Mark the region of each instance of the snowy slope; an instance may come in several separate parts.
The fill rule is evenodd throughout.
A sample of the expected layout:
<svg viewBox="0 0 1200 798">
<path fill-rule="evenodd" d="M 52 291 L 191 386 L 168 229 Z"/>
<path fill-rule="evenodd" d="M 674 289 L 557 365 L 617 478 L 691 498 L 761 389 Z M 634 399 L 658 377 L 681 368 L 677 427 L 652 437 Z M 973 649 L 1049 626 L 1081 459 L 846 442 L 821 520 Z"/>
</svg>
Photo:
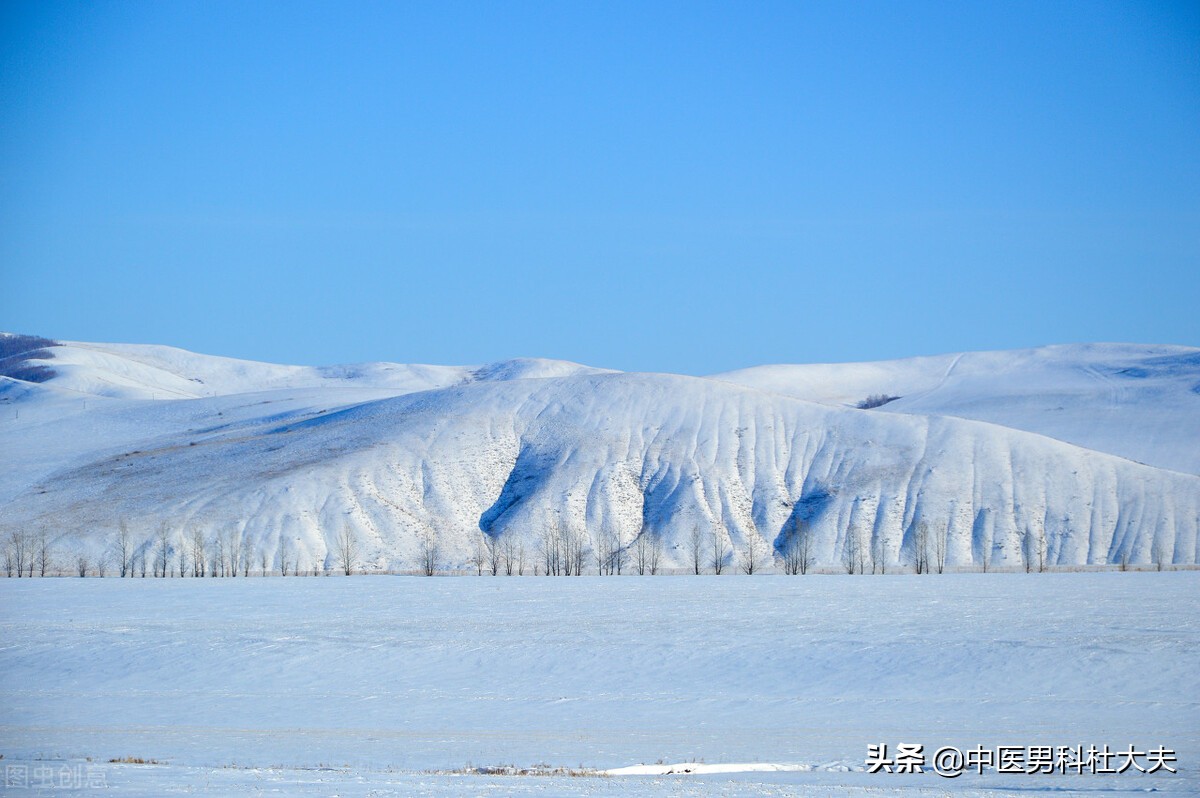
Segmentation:
<svg viewBox="0 0 1200 798">
<path fill-rule="evenodd" d="M 64 342 L 47 351 L 54 357 L 31 361 L 55 370 L 56 376 L 45 383 L 56 389 L 100 397 L 135 399 L 185 399 L 277 390 L 315 388 L 374 388 L 397 394 L 438 388 L 473 380 L 496 380 L 563 376 L 575 373 L 599 373 L 603 370 L 566 362 L 534 359 L 515 360 L 480 368 L 373 363 L 326 367 L 288 366 L 197 354 L 172 347 L 161 346 Z"/>
<path fill-rule="evenodd" d="M 335 538 L 347 525 L 357 533 L 368 568 L 415 568 L 420 538 L 435 534 L 447 566 L 465 566 L 481 534 L 514 537 L 533 552 L 542 531 L 554 525 L 593 540 L 604 531 L 628 545 L 641 533 L 664 540 L 668 562 L 683 566 L 692 528 L 727 541 L 732 553 L 752 545 L 775 550 L 798 518 L 814 530 L 818 561 L 839 563 L 851 534 L 868 536 L 891 564 L 911 562 L 920 525 L 945 536 L 949 564 L 1015 567 L 1029 538 L 1045 536 L 1050 563 L 1148 562 L 1156 546 L 1177 564 L 1197 562 L 1200 478 L 1140 464 L 1007 427 L 941 416 L 866 411 L 810 402 L 717 379 L 607 372 L 553 361 L 517 361 L 480 368 L 409 367 L 380 364 L 342 369 L 305 369 L 204 357 L 167 348 L 70 345 L 50 349 L 56 376 L 38 385 L 8 379 L 0 392 L 2 456 L 11 466 L 0 477 L 0 503 L 8 522 L 53 530 L 59 548 L 100 552 L 123 521 L 146 543 L 165 518 L 177 536 L 197 527 L 211 535 L 236 530 L 250 549 L 276 559 L 282 536 L 304 564 L 331 564 Z M 964 355 L 946 363 L 891 368 L 908 379 L 937 373 L 958 392 L 934 385 L 925 395 L 967 397 L 972 378 L 993 393 L 1008 377 L 984 381 L 986 355 Z M 1190 362 L 1189 350 L 1168 350 L 1137 361 L 1165 396 Z M 875 375 L 853 384 L 851 396 L 903 382 Z M 188 387 L 200 397 L 184 401 L 147 401 L 146 395 Z M 1032 382 L 1064 403 L 1071 390 L 1047 377 Z M 1045 373 L 1057 374 L 1066 352 L 1051 353 Z M 1193 416 L 1180 412 L 1178 438 L 1187 439 Z M 1093 412 L 1092 393 L 1081 392 L 1081 415 Z M 1143 397 L 1149 417 L 1170 415 Z M 1120 412 L 1131 416 L 1140 403 L 1126 400 Z M 791 375 L 792 366 L 763 372 Z M 836 402 L 828 387 L 819 398 Z"/>
<path fill-rule="evenodd" d="M 1159 467 L 1200 475 L 1200 348 L 1117 344 L 1082 344 L 1013 351 L 968 353 L 871 363 L 762 366 L 715 376 L 719 379 L 835 406 L 853 406 L 869 396 L 882 394 L 901 397 L 881 407 L 881 411 L 921 415 L 947 415 L 990 422 L 1041 434 Z"/>
</svg>

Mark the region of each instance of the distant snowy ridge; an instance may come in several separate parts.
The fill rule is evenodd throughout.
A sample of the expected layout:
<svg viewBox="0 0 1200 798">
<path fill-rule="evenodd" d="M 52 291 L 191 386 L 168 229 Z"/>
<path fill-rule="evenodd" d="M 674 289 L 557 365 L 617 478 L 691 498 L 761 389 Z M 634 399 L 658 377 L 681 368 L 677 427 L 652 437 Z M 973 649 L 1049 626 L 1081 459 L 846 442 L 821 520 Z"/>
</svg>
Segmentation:
<svg viewBox="0 0 1200 798">
<path fill-rule="evenodd" d="M 1048 374 L 1123 366 L 1144 371 L 1132 398 L 1114 393 L 1117 423 L 1176 423 L 1177 437 L 1197 444 L 1197 349 L 1139 347 L 1063 347 L 1008 354 L 1008 363 L 1041 362 L 1039 376 L 1022 381 L 1001 368 L 1005 352 L 958 356 L 933 364 L 857 367 L 775 367 L 707 378 L 609 372 L 556 361 L 515 361 L 479 368 L 376 364 L 328 369 L 276 366 L 200 356 L 164 347 L 67 344 L 52 348 L 56 376 L 39 385 L 0 377 L 0 438 L 8 468 L 0 478 L 2 523 L 51 529 L 58 549 L 101 553 L 123 520 L 145 546 L 164 519 L 177 536 L 196 527 L 210 535 L 237 532 L 249 549 L 277 563 L 281 537 L 300 562 L 332 564 L 337 535 L 349 527 L 361 542 L 361 562 L 367 569 L 415 569 L 423 537 L 436 537 L 444 566 L 466 568 L 482 535 L 523 544 L 531 570 L 545 528 L 571 529 L 591 549 L 604 534 L 631 548 L 640 534 L 663 542 L 665 565 L 686 566 L 693 529 L 728 546 L 730 567 L 747 548 L 777 553 L 799 520 L 811 530 L 816 562 L 837 565 L 856 540 L 893 567 L 913 561 L 920 529 L 943 540 L 949 566 L 1017 567 L 1032 537 L 1044 542 L 1047 563 L 1061 565 L 1163 559 L 1188 564 L 1199 561 L 1200 477 L 1145 465 L 998 424 L 916 413 L 917 394 L 999 412 L 998 396 L 1020 394 L 1028 405 L 1023 421 L 1039 420 L 1037 383 L 1069 412 L 1101 421 L 1094 393 L 1105 380 L 1083 377 L 1083 386 L 1049 382 Z M 906 396 L 875 411 L 847 408 L 851 397 L 902 391 Z M 837 368 L 848 370 L 841 388 L 813 376 Z M 1092 433 L 1120 443 L 1121 430 Z M 793 398 L 804 389 L 825 403 Z M 162 402 L 170 390 L 193 398 Z M 980 394 L 974 405 L 965 398 L 972 384 Z"/>
<path fill-rule="evenodd" d="M 922 415 L 945 415 L 990 422 L 1038 433 L 1147 464 L 1200 475 L 1200 348 L 1120 344 L 1081 344 L 996 352 L 976 352 L 871 363 L 761 366 L 715 376 L 719 379 L 840 407 L 854 406 L 871 395 L 899 397 L 881 406 L 881 411 Z"/>
</svg>

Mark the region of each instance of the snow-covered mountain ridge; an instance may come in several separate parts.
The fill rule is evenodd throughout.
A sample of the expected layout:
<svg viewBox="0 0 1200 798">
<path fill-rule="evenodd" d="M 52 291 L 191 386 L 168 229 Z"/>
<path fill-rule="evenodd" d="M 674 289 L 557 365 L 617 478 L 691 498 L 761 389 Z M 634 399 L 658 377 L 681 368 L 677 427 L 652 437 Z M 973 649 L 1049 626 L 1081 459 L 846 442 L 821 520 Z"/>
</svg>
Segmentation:
<svg viewBox="0 0 1200 798">
<path fill-rule="evenodd" d="M 50 529 L 59 548 L 99 553 L 123 520 L 145 542 L 165 519 L 178 536 L 197 527 L 211 535 L 235 531 L 253 551 L 277 558 L 282 538 L 301 560 L 330 563 L 337 534 L 348 527 L 360 538 L 363 565 L 384 569 L 415 568 L 421 539 L 435 537 L 446 566 L 465 566 L 482 537 L 519 540 L 533 556 L 545 528 L 571 529 L 590 547 L 606 536 L 629 548 L 640 535 L 662 541 L 667 562 L 684 565 L 693 528 L 728 545 L 731 557 L 751 546 L 778 552 L 799 521 L 811 531 L 816 560 L 836 564 L 856 540 L 893 565 L 911 562 L 921 528 L 944 537 L 948 565 L 1014 566 L 1032 537 L 1043 540 L 1050 563 L 1148 562 L 1156 553 L 1178 563 L 1197 563 L 1200 496 L 1200 349 L 1162 346 L 1082 345 L 865 364 L 760 367 L 710 378 L 612 372 L 559 361 L 520 360 L 480 367 L 410 366 L 384 363 L 328 368 L 280 366 L 204 356 L 165 347 L 50 342 L 0 360 L 0 378 L 0 510 L 5 524 Z M 875 393 L 901 397 L 871 411 L 852 406 Z"/>
</svg>

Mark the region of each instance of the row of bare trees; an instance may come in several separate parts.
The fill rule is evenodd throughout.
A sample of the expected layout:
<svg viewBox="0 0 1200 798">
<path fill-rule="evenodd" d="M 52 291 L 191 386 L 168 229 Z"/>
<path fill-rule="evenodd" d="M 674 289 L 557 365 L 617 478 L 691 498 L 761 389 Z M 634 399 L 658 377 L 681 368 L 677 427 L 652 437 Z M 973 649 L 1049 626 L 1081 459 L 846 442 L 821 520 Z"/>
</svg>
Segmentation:
<svg viewBox="0 0 1200 798">
<path fill-rule="evenodd" d="M 122 577 L 168 576 L 225 577 L 277 574 L 287 575 L 353 574 L 360 566 L 360 545 L 352 526 L 342 527 L 330 556 L 305 567 L 293 553 L 287 536 L 280 537 L 274 558 L 265 548 L 253 551 L 236 527 L 207 536 L 199 527 L 177 533 L 164 521 L 150 539 L 136 542 L 127 524 L 121 521 L 107 550 L 94 560 L 80 554 L 69 568 L 80 576 L 105 576 L 110 570 Z M 616 530 L 602 530 L 590 544 L 584 532 L 558 521 L 545 527 L 532 554 L 516 536 L 479 534 L 471 561 L 477 574 L 506 575 L 580 575 L 593 566 L 598 575 L 620 575 L 631 568 L 640 575 L 660 573 L 664 555 L 662 537 L 645 527 L 629 542 Z M 780 538 L 777 556 L 759 536 L 751 536 L 736 550 L 726 529 L 718 523 L 705 533 L 695 524 L 684 542 L 688 568 L 695 574 L 708 572 L 719 575 L 731 567 L 751 576 L 778 563 L 788 575 L 807 574 L 816 566 L 814 532 L 808 523 L 796 517 Z M 14 530 L 1 536 L 6 576 L 28 577 L 58 573 L 47 532 L 32 534 Z M 849 574 L 888 573 L 887 540 L 852 525 L 842 541 L 842 569 Z M 913 527 L 908 559 L 916 574 L 945 572 L 948 530 L 920 521 Z M 1049 563 L 1045 529 L 1027 528 L 1019 541 L 1022 566 L 1026 572 L 1047 570 Z M 419 538 L 419 572 L 431 577 L 443 569 L 438 537 L 429 529 Z M 1160 571 L 1172 560 L 1165 536 L 1154 539 L 1150 560 Z M 1127 548 L 1117 561 L 1123 571 L 1130 567 L 1130 558 Z M 979 560 L 984 573 L 991 569 L 990 551 Z"/>
<path fill-rule="evenodd" d="M 3 555 L 5 571 L 8 577 L 32 577 L 36 574 L 43 577 L 52 572 L 55 566 L 48 534 L 43 529 L 33 535 L 17 529 L 5 534 L 3 542 L 4 551 Z"/>
<path fill-rule="evenodd" d="M 152 539 L 138 543 L 123 520 L 118 526 L 108 551 L 92 567 L 92 571 L 103 577 L 110 562 L 115 561 L 115 571 L 120 577 L 147 576 L 147 563 L 153 577 L 245 577 L 253 573 L 264 576 L 278 572 L 279 576 L 328 574 L 335 568 L 348 576 L 360 567 L 358 539 L 351 527 L 346 524 L 337 536 L 331 561 L 316 558 L 308 569 L 293 552 L 288 537 L 280 536 L 274 558 L 267 549 L 254 550 L 245 539 L 240 529 L 232 528 L 207 535 L 198 527 L 176 533 L 168 522 L 161 523 Z M 91 564 L 82 556 L 77 563 L 80 577 L 86 575 Z"/>
</svg>

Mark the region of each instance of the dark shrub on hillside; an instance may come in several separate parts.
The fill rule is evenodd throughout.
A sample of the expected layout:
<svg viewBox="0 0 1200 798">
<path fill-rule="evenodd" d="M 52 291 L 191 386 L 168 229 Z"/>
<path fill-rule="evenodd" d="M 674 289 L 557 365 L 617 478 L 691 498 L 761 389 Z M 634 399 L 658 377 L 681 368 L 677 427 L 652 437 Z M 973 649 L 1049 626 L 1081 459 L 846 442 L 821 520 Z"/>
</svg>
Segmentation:
<svg viewBox="0 0 1200 798">
<path fill-rule="evenodd" d="M 885 394 L 874 394 L 869 396 L 857 403 L 856 407 L 860 409 L 870 409 L 879 407 L 896 400 L 900 398 L 899 396 L 893 396 Z"/>
<path fill-rule="evenodd" d="M 53 359 L 53 353 L 47 348 L 58 345 L 57 341 L 41 337 L 15 334 L 0 335 L 0 375 L 29 382 L 43 382 L 55 376 L 54 369 L 40 363 L 33 363 L 28 361 Z"/>
</svg>

